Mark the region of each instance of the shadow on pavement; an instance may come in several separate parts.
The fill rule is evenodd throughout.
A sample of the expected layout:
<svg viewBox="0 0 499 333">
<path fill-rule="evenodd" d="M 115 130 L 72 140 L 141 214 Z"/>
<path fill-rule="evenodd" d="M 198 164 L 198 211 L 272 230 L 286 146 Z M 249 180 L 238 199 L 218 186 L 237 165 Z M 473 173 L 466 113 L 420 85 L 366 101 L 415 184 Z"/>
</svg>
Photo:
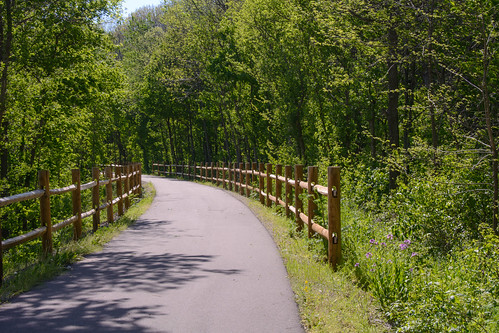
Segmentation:
<svg viewBox="0 0 499 333">
<path fill-rule="evenodd" d="M 141 240 L 140 251 L 133 250 L 140 247 L 136 244 L 129 247 L 129 251 L 122 251 L 127 248 L 125 241 L 121 239 L 107 250 L 88 256 L 85 260 L 75 264 L 72 270 L 16 298 L 11 303 L 0 306 L 0 332 L 88 332 L 92 330 L 96 332 L 146 332 L 150 329 L 140 326 L 140 320 L 159 315 L 167 315 L 157 302 L 161 303 L 158 294 L 164 291 L 186 287 L 191 283 L 214 274 L 232 275 L 241 273 L 240 270 L 213 269 L 212 264 L 209 269 L 202 267 L 217 257 L 205 254 L 189 255 L 170 253 L 158 253 L 158 248 L 147 252 L 147 239 Z M 141 230 L 158 228 L 159 221 L 142 220 L 131 228 L 132 232 L 138 232 L 139 239 Z M 160 221 L 163 225 L 168 222 Z"/>
</svg>

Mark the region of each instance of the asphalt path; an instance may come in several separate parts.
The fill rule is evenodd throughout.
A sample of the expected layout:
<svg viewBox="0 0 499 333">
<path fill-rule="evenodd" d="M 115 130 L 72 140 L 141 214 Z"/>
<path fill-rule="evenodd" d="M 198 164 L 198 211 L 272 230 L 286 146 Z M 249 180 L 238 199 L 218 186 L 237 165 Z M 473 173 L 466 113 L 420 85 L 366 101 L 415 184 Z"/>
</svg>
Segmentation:
<svg viewBox="0 0 499 333">
<path fill-rule="evenodd" d="M 152 182 L 156 188 L 157 194 L 149 210 L 132 226 L 106 245 L 102 252 L 90 255 L 84 260 L 74 264 L 70 271 L 0 306 L 0 332 L 219 332 L 303 332 L 298 311 L 282 260 L 272 239 L 260 222 L 246 206 L 229 193 L 220 189 L 189 182 L 144 175 L 143 180 Z"/>
</svg>

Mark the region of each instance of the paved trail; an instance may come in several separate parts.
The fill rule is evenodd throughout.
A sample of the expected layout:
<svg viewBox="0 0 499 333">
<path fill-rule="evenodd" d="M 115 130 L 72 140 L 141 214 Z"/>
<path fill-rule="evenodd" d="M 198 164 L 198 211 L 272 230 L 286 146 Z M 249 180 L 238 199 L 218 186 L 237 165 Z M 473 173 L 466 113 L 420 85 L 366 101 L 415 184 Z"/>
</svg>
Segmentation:
<svg viewBox="0 0 499 333">
<path fill-rule="evenodd" d="M 108 244 L 102 252 L 91 255 L 74 265 L 72 270 L 0 307 L 0 332 L 190 332 L 194 333 L 207 332 L 303 332 L 298 312 L 282 261 L 269 234 L 247 207 L 229 194 L 219 189 L 192 183 L 144 175 L 143 180 L 152 182 L 158 193 L 151 207 L 138 222 Z"/>
</svg>

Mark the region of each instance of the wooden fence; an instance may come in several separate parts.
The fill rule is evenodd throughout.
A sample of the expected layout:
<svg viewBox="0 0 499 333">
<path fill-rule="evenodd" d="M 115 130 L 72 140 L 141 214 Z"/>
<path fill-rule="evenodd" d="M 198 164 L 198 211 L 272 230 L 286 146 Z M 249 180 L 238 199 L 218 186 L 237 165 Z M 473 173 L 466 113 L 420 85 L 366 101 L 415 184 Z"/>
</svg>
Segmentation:
<svg viewBox="0 0 499 333">
<path fill-rule="evenodd" d="M 258 163 L 229 163 L 226 167 L 225 163 L 206 163 L 199 165 L 173 165 L 153 163 L 153 173 L 180 177 L 195 180 L 209 181 L 230 190 L 248 196 L 253 192 L 258 194 L 261 203 L 269 207 L 273 204 L 284 207 L 286 216 L 290 217 L 292 212 L 296 221 L 298 230 L 302 230 L 306 224 L 310 238 L 315 232 L 328 241 L 328 261 L 335 268 L 341 258 L 341 226 L 340 203 L 341 192 L 340 187 L 340 167 L 327 167 L 327 186 L 318 185 L 318 167 L 310 165 L 307 169 L 307 180 L 304 180 L 304 165 L 289 166 Z M 327 200 L 327 229 L 314 221 L 317 211 L 317 200 L 319 195 L 325 196 Z M 304 209 L 303 192 L 306 196 L 306 213 Z"/>
<path fill-rule="evenodd" d="M 74 239 L 78 240 L 82 235 L 82 219 L 93 216 L 93 232 L 100 227 L 100 211 L 107 209 L 107 222 L 111 224 L 114 220 L 114 208 L 117 204 L 117 213 L 120 217 L 130 206 L 130 195 L 136 195 L 141 196 L 141 164 L 132 164 L 123 166 L 116 165 L 105 167 L 103 173 L 96 167 L 92 169 L 92 181 L 81 185 L 80 178 L 80 169 L 72 169 L 72 184 L 66 187 L 55 189 L 50 189 L 49 178 L 49 170 L 40 170 L 38 174 L 39 184 L 39 189 L 32 191 L 7 197 L 0 198 L 0 207 L 28 200 L 39 199 L 40 205 L 40 211 L 41 227 L 19 236 L 8 239 L 2 241 L 1 224 L 0 219 L 0 287 L 3 280 L 3 251 L 32 240 L 41 237 L 43 253 L 47 255 L 52 253 L 52 234 L 66 226 L 73 225 Z M 51 196 L 59 195 L 72 192 L 72 200 L 73 216 L 52 226 L 50 200 Z M 92 189 L 92 209 L 82 213 L 81 192 Z M 101 186 L 105 186 L 105 194 L 104 203 L 101 204 L 100 191 Z M 116 183 L 116 196 L 114 199 L 112 183 Z M 102 174 L 105 178 L 101 179 Z"/>
</svg>

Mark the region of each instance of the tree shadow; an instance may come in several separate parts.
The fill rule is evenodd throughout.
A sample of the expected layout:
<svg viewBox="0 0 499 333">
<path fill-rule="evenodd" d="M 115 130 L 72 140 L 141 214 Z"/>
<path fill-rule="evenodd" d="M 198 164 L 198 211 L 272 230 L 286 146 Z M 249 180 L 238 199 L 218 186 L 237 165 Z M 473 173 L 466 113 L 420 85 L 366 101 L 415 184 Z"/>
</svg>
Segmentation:
<svg viewBox="0 0 499 333">
<path fill-rule="evenodd" d="M 72 270 L 53 280 L 24 294 L 13 300 L 11 304 L 0 305 L 0 332 L 80 332 L 94 330 L 98 332 L 147 332 L 152 330 L 140 324 L 141 319 L 146 319 L 152 316 L 165 316 L 164 308 L 157 303 L 140 301 L 136 304 L 131 300 L 138 294 L 142 299 L 151 297 L 165 291 L 186 287 L 197 280 L 207 278 L 211 275 L 228 275 L 241 274 L 239 269 L 214 269 L 211 264 L 208 270 L 205 266 L 217 257 L 210 255 L 193 255 L 151 252 L 141 253 L 133 251 L 116 251 L 114 247 L 107 251 L 91 255 L 85 260 L 75 264 Z M 136 226 L 136 229 L 153 228 L 156 221 L 150 221 Z"/>
</svg>

